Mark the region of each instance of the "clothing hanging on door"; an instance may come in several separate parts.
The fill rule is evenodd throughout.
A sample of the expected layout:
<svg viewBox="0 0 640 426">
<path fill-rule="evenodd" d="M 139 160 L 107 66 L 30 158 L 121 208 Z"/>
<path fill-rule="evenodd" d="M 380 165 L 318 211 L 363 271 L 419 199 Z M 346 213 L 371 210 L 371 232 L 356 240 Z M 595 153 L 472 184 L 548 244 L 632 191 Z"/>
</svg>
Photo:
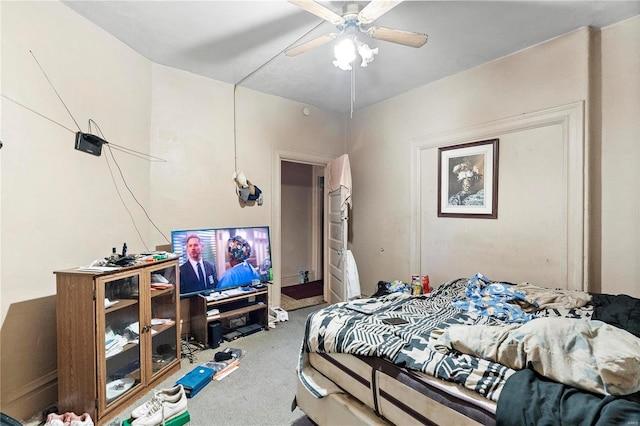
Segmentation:
<svg viewBox="0 0 640 426">
<path fill-rule="evenodd" d="M 341 205 L 343 208 L 345 203 L 351 206 L 351 200 L 352 184 L 350 166 L 348 155 L 345 154 L 329 162 L 328 168 L 328 184 L 327 188 L 330 193 L 340 188 L 344 188 L 341 195 Z"/>
<path fill-rule="evenodd" d="M 351 250 L 346 250 L 345 255 L 345 264 L 347 280 L 347 299 L 349 300 L 361 297 L 361 291 L 358 272 L 355 260 Z"/>
</svg>

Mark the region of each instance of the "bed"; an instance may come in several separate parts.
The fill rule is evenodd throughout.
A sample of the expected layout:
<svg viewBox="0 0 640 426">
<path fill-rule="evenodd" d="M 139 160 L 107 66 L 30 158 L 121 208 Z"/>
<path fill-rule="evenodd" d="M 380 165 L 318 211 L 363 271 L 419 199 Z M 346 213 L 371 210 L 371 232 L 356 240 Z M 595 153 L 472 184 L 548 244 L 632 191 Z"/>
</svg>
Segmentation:
<svg viewBox="0 0 640 426">
<path fill-rule="evenodd" d="M 471 425 L 569 424 L 574 425 L 640 425 L 640 300 L 633 297 L 547 289 L 525 283 L 517 285 L 489 280 L 480 273 L 473 277 L 457 279 L 443 284 L 430 294 L 415 296 L 398 292 L 331 305 L 309 315 L 299 356 L 297 389 L 294 402 L 318 425 L 426 424 Z"/>
</svg>

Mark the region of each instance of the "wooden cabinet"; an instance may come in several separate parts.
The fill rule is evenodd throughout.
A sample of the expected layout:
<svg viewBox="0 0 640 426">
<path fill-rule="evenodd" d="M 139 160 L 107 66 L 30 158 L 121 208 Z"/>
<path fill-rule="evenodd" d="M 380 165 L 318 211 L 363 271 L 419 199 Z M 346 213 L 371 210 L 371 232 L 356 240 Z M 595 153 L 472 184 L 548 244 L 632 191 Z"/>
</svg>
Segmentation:
<svg viewBox="0 0 640 426">
<path fill-rule="evenodd" d="M 177 259 L 166 259 L 104 272 L 91 272 L 75 270 L 56 271 L 57 356 L 58 364 L 58 404 L 60 412 L 89 413 L 97 425 L 103 424 L 137 399 L 151 387 L 179 369 L 181 360 L 180 347 L 179 280 Z"/>
<path fill-rule="evenodd" d="M 241 324 L 256 324 L 268 331 L 268 286 L 261 289 L 237 294 L 231 291 L 215 292 L 208 296 L 199 295 L 191 298 L 190 311 L 191 333 L 195 340 L 207 346 L 209 345 L 208 336 L 208 324 L 214 321 L 220 321 L 223 325 L 224 332 L 227 333 L 237 328 L 234 324 L 234 320 L 240 318 L 246 319 Z M 207 313 L 215 309 L 218 313 L 211 315 Z M 230 296 L 223 296 L 226 292 Z"/>
</svg>

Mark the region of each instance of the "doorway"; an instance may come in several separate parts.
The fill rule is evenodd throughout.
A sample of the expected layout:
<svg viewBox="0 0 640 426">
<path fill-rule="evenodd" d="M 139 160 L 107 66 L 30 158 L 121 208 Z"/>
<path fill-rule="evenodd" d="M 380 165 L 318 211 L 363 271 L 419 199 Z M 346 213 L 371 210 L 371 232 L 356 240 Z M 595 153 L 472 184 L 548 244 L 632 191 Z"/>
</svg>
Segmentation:
<svg viewBox="0 0 640 426">
<path fill-rule="evenodd" d="M 323 281 L 324 269 L 324 165 L 320 165 L 297 161 L 281 160 L 280 165 L 280 237 L 281 241 L 280 272 L 281 294 L 281 308 L 290 310 L 323 302 L 324 289 Z"/>
<path fill-rule="evenodd" d="M 292 266 L 290 272 L 284 273 L 282 262 L 286 257 L 282 254 L 284 248 L 294 246 L 296 241 L 289 241 L 296 238 L 286 237 L 286 242 L 282 237 L 282 228 L 287 216 L 283 216 L 283 212 L 289 209 L 290 201 L 282 202 L 282 177 L 283 163 L 285 168 L 289 167 L 291 163 L 310 166 L 315 176 L 324 178 L 325 168 L 335 157 L 300 151 L 295 151 L 275 149 L 273 153 L 272 175 L 273 179 L 273 202 L 271 220 L 271 252 L 274 260 L 273 267 L 274 281 L 269 294 L 269 306 L 282 307 L 282 279 L 285 274 L 289 277 L 283 281 L 291 286 L 293 278 L 298 278 L 294 282 L 299 284 L 299 265 Z M 310 271 L 317 271 L 315 276 L 323 278 L 323 286 L 322 301 L 326 300 L 327 294 L 326 281 L 328 266 L 326 262 L 327 257 L 325 244 L 327 230 L 325 206 L 326 196 L 324 189 L 314 185 L 315 189 L 309 188 L 308 192 L 317 192 L 317 207 L 311 210 L 316 215 L 309 227 L 314 230 L 307 247 L 316 252 L 311 257 L 316 260 L 317 267 L 311 267 Z"/>
</svg>

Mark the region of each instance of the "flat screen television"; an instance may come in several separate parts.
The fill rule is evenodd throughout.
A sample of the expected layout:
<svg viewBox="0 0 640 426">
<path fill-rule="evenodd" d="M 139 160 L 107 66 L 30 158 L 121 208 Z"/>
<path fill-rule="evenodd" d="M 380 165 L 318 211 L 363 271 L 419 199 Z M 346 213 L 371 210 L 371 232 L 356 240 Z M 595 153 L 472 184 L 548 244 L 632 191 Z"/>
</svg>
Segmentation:
<svg viewBox="0 0 640 426">
<path fill-rule="evenodd" d="M 172 251 L 179 256 L 180 272 L 180 291 L 181 297 L 187 297 L 192 295 L 203 294 L 245 286 L 259 286 L 269 282 L 272 276 L 272 269 L 270 253 L 270 235 L 268 226 L 215 228 L 176 230 L 171 232 L 172 244 Z M 200 259 L 199 266 L 193 259 Z"/>
</svg>

